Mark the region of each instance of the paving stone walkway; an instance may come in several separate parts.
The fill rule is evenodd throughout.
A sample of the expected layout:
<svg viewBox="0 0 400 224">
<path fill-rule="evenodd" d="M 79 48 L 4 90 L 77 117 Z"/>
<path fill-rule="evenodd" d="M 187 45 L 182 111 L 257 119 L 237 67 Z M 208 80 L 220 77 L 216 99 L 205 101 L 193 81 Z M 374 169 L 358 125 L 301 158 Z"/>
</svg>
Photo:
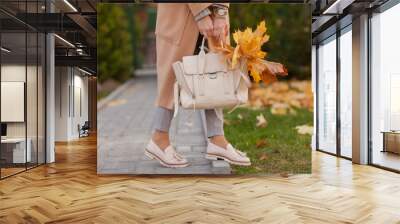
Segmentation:
<svg viewBox="0 0 400 224">
<path fill-rule="evenodd" d="M 151 160 L 144 155 L 143 151 L 150 138 L 153 124 L 154 103 L 156 96 L 156 75 L 146 75 L 137 77 L 127 83 L 111 100 L 104 104 L 98 113 L 98 159 L 97 168 L 99 174 L 229 174 L 231 171 L 229 164 L 223 161 L 210 161 L 204 158 L 206 147 L 206 138 L 204 132 L 202 117 L 205 113 L 198 111 L 194 112 L 189 110 L 180 110 L 177 118 L 172 121 L 172 128 L 170 137 L 178 152 L 184 155 L 189 160 L 190 166 L 183 168 L 166 168 L 161 166 L 157 161 Z"/>
</svg>

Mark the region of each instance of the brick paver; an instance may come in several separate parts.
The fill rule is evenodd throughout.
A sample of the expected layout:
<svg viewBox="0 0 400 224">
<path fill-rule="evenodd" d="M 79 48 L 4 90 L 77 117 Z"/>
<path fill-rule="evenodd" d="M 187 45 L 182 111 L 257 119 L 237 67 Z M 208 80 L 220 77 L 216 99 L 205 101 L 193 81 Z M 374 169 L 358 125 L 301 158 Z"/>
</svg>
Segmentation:
<svg viewBox="0 0 400 224">
<path fill-rule="evenodd" d="M 138 77 L 130 81 L 128 87 L 123 90 L 119 95 L 105 105 L 98 113 L 98 173 L 103 174 L 230 174 L 230 165 L 223 161 L 210 161 L 204 158 L 204 154 L 206 149 L 206 140 L 203 129 L 202 112 L 198 111 L 180 110 L 177 118 L 172 121 L 172 128 L 170 132 L 170 137 L 178 152 L 184 155 L 189 161 L 191 165 L 184 168 L 167 168 L 163 167 L 156 161 L 148 159 L 143 152 L 145 146 L 148 142 L 150 138 L 154 109 L 154 103 L 156 96 L 156 76 L 147 75 Z"/>
</svg>

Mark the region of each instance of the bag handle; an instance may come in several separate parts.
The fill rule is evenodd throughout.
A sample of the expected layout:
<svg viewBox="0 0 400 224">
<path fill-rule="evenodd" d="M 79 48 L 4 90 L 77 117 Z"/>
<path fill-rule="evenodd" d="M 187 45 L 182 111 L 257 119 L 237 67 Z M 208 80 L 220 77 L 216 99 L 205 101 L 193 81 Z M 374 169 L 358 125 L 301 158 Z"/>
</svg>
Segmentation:
<svg viewBox="0 0 400 224">
<path fill-rule="evenodd" d="M 203 52 L 201 51 L 205 52 L 205 45 L 204 47 L 205 43 L 205 39 L 206 40 L 205 36 L 203 36 L 201 45 L 200 46 L 200 52 Z"/>
<path fill-rule="evenodd" d="M 205 72 L 206 60 L 205 44 L 206 37 L 204 36 L 203 35 L 202 42 L 200 47 L 200 51 L 197 58 L 198 60 L 198 64 L 197 62 L 198 67 L 198 71 L 202 71 L 201 72 L 203 76 Z"/>
</svg>

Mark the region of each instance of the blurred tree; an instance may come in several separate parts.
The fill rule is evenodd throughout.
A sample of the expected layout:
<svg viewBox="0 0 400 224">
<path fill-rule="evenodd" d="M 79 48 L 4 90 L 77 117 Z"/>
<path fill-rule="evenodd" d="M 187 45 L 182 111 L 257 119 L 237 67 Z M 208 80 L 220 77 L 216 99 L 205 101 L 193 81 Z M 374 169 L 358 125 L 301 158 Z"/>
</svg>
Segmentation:
<svg viewBox="0 0 400 224">
<path fill-rule="evenodd" d="M 101 83 L 108 79 L 113 79 L 122 82 L 128 79 L 133 73 L 133 57 L 131 33 L 129 31 L 129 27 L 128 18 L 120 5 L 112 4 L 102 4 L 98 4 L 98 36 L 97 34 L 98 64 L 99 73 L 98 80 Z"/>
<path fill-rule="evenodd" d="M 267 60 L 280 62 L 287 66 L 289 73 L 288 78 L 307 79 L 311 79 L 311 35 L 310 31 L 311 25 L 311 13 L 309 5 L 305 4 L 230 4 L 230 19 L 231 33 L 238 29 L 243 30 L 247 27 L 255 28 L 260 21 L 265 20 L 267 27 L 267 34 L 270 35 L 270 40 L 264 46 L 263 50 L 267 51 Z"/>
<path fill-rule="evenodd" d="M 144 55 L 146 27 L 147 14 L 146 11 L 148 7 L 146 4 L 126 4 L 123 8 L 125 13 L 128 18 L 128 31 L 131 35 L 132 46 L 132 50 L 136 56 L 133 59 L 133 63 L 135 68 L 139 68 L 143 65 Z"/>
</svg>

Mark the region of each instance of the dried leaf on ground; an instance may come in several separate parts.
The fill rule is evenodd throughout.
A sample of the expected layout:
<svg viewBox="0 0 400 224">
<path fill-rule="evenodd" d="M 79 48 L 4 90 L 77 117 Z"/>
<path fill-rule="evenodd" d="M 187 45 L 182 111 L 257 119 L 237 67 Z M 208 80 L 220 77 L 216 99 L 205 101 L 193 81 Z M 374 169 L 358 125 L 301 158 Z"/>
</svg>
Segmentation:
<svg viewBox="0 0 400 224">
<path fill-rule="evenodd" d="M 275 115 L 285 115 L 287 114 L 289 109 L 289 105 L 285 103 L 276 103 L 272 105 L 271 109 L 271 113 Z"/>
<path fill-rule="evenodd" d="M 261 99 L 257 99 L 259 100 L 254 101 L 252 105 L 254 109 L 258 109 L 262 107 L 263 107 L 264 104 L 262 100 Z"/>
<path fill-rule="evenodd" d="M 264 116 L 264 115 L 260 113 L 256 118 L 257 120 L 256 126 L 258 127 L 262 127 L 262 128 L 267 126 L 267 121 Z"/>
<path fill-rule="evenodd" d="M 266 139 L 260 139 L 256 141 L 256 148 L 260 148 L 266 146 L 267 144 L 267 143 Z"/>
<path fill-rule="evenodd" d="M 266 160 L 268 157 L 269 156 L 265 153 L 262 153 L 259 158 L 260 161 Z"/>
<path fill-rule="evenodd" d="M 307 125 L 299 125 L 301 126 L 297 126 L 295 127 L 299 135 L 300 134 L 304 135 L 307 134 L 312 135 L 314 130 L 313 131 L 313 126 Z"/>
<path fill-rule="evenodd" d="M 275 104 L 287 104 L 291 108 L 304 108 L 312 111 L 313 107 L 313 98 L 312 85 L 310 80 L 305 80 L 301 81 L 297 80 L 292 80 L 288 81 L 283 81 L 275 82 L 269 85 L 256 85 L 255 83 L 249 92 L 249 106 L 253 109 L 258 109 L 264 107 L 271 107 Z"/>
</svg>

